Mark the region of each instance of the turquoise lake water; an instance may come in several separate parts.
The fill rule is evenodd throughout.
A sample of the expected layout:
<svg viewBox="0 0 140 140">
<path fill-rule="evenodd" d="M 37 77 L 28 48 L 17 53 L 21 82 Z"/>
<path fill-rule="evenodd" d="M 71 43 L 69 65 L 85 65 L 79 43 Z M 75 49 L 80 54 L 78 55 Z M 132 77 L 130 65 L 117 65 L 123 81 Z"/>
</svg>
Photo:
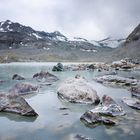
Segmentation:
<svg viewBox="0 0 140 140">
<path fill-rule="evenodd" d="M 0 112 L 0 140 L 73 140 L 69 137 L 73 134 L 81 134 L 96 140 L 140 140 L 140 111 L 132 109 L 127 106 L 120 101 L 124 97 L 131 97 L 130 93 L 127 89 L 105 86 L 98 83 L 93 80 L 95 76 L 103 75 L 109 72 L 86 71 L 76 71 L 54 72 L 51 71 L 52 67 L 56 63 L 12 63 L 8 64 L 0 64 L 0 80 L 6 80 L 6 82 L 0 84 L 0 91 L 7 91 L 14 85 L 19 82 L 23 82 L 24 81 L 15 81 L 11 80 L 13 74 L 19 74 L 25 77 L 26 79 L 24 82 L 28 82 L 36 84 L 41 84 L 31 78 L 36 73 L 41 71 L 41 70 L 50 72 L 57 76 L 60 80 L 58 82 L 54 83 L 50 86 L 43 86 L 40 89 L 38 94 L 33 95 L 24 97 L 26 100 L 39 115 L 38 117 L 24 117 L 16 114 Z M 110 95 L 117 103 L 121 105 L 126 112 L 126 116 L 118 117 L 117 120 L 118 124 L 116 126 L 110 127 L 103 125 L 98 126 L 94 128 L 89 128 L 84 125 L 80 120 L 81 115 L 86 111 L 95 107 L 96 106 L 90 105 L 82 105 L 67 103 L 60 100 L 57 96 L 57 89 L 60 83 L 65 79 L 69 77 L 73 77 L 77 74 L 80 74 L 89 80 L 100 97 L 100 98 L 105 94 Z M 128 77 L 131 76 L 139 78 L 140 76 L 140 71 L 121 71 L 117 73 L 122 76 Z M 61 107 L 65 107 L 70 108 L 67 110 L 60 110 Z"/>
</svg>

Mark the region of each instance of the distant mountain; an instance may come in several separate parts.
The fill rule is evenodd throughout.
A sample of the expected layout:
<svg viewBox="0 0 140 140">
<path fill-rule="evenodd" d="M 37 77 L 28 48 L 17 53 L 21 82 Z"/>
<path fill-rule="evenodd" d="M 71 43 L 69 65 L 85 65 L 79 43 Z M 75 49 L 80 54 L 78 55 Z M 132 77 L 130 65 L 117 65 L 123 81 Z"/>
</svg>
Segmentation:
<svg viewBox="0 0 140 140">
<path fill-rule="evenodd" d="M 126 57 L 131 58 L 137 60 L 139 60 L 140 62 L 140 24 L 139 24 L 126 39 L 126 41 L 119 47 L 114 50 L 111 57 L 116 60 L 118 60 Z"/>
<path fill-rule="evenodd" d="M 33 29 L 30 27 L 22 25 L 18 23 L 15 23 L 9 20 L 5 20 L 7 21 L 0 22 L 0 62 L 31 61 L 92 61 L 103 61 L 104 57 L 102 57 L 106 55 L 111 52 L 112 52 L 112 48 L 105 46 L 107 47 L 103 47 L 96 41 L 90 41 L 86 39 L 78 37 L 73 37 L 75 38 L 70 39 L 58 31 L 57 31 L 50 33 L 42 31 L 37 31 Z"/>
</svg>

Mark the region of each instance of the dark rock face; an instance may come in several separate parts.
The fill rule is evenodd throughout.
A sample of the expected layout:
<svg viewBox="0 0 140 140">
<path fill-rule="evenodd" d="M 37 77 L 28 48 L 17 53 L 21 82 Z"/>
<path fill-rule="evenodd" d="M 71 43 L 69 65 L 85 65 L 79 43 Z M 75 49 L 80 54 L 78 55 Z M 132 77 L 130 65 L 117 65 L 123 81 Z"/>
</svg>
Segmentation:
<svg viewBox="0 0 140 140">
<path fill-rule="evenodd" d="M 91 64 L 87 66 L 87 69 L 94 70 L 95 69 L 95 65 L 93 64 Z"/>
<path fill-rule="evenodd" d="M 140 110 L 140 101 L 136 99 L 130 98 L 123 98 L 123 100 L 122 101 L 130 107 L 134 109 L 136 109 Z"/>
<path fill-rule="evenodd" d="M 44 72 L 42 71 L 39 73 L 35 73 L 37 74 L 33 75 L 33 79 L 34 77 L 37 81 L 42 82 L 55 82 L 59 80 L 56 76 L 48 72 Z"/>
<path fill-rule="evenodd" d="M 21 95 L 26 95 L 31 94 L 35 92 L 38 92 L 38 86 L 33 85 L 29 83 L 17 83 L 13 88 L 9 90 L 10 93 L 19 95 L 23 96 Z"/>
<path fill-rule="evenodd" d="M 133 87 L 131 87 L 130 91 L 131 89 L 132 95 L 133 96 L 134 96 L 140 99 L 140 85 Z"/>
<path fill-rule="evenodd" d="M 25 100 L 25 99 L 19 96 L 15 95 L 11 95 L 3 94 L 1 92 L 0 97 L 0 111 L 4 112 L 8 112 L 15 113 L 25 116 L 37 116 L 37 114 L 32 108 Z"/>
<path fill-rule="evenodd" d="M 17 74 L 14 74 L 12 78 L 14 80 L 25 80 L 25 78 Z"/>
<path fill-rule="evenodd" d="M 117 104 L 110 96 L 104 95 L 102 98 L 102 104 L 99 106 L 98 106 L 91 110 L 86 112 L 82 115 L 80 119 L 81 119 L 82 122 L 84 122 L 84 124 L 90 127 L 95 127 L 97 125 L 102 123 L 106 125 L 114 125 L 117 123 L 111 118 L 109 117 L 114 117 L 118 116 L 125 115 L 125 113 L 122 108 L 118 105 Z"/>
<path fill-rule="evenodd" d="M 64 71 L 64 68 L 62 64 L 60 63 L 57 64 L 57 65 L 53 67 L 52 71 Z"/>
<path fill-rule="evenodd" d="M 127 36 L 126 43 L 128 43 L 139 40 L 140 38 L 140 23 L 128 37 Z"/>
</svg>

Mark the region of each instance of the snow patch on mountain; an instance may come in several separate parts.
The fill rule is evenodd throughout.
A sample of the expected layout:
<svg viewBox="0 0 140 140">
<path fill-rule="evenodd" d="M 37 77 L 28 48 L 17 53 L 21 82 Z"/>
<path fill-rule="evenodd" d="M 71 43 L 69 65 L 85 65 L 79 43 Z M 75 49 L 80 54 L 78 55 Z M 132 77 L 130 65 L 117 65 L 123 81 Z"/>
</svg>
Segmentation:
<svg viewBox="0 0 140 140">
<path fill-rule="evenodd" d="M 118 47 L 123 43 L 125 42 L 125 39 L 114 39 L 109 37 L 107 38 L 106 38 L 102 40 L 98 41 L 99 44 L 104 47 L 109 47 L 114 48 Z"/>
<path fill-rule="evenodd" d="M 32 33 L 32 35 L 36 37 L 37 39 L 41 39 L 43 38 L 36 33 Z"/>
<path fill-rule="evenodd" d="M 97 52 L 97 50 L 91 49 L 80 49 L 81 51 L 86 52 L 95 52 L 93 53 Z"/>
</svg>

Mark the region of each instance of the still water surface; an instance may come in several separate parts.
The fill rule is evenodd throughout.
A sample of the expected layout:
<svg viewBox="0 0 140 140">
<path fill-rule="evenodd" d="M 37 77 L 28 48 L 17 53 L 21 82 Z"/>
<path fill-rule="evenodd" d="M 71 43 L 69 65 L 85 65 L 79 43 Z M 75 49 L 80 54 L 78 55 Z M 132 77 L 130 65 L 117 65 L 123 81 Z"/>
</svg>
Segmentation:
<svg viewBox="0 0 140 140">
<path fill-rule="evenodd" d="M 56 63 L 13 63 L 9 64 L 0 64 L 0 79 L 7 82 L 0 84 L 0 91 L 8 91 L 12 86 L 21 81 L 15 81 L 11 80 L 12 74 L 19 74 L 25 77 L 27 82 L 30 82 L 36 84 L 41 84 L 32 79 L 32 77 L 35 73 L 42 71 L 41 70 L 45 71 L 49 71 L 59 77 L 59 81 L 50 86 L 42 86 L 38 94 L 24 97 L 27 101 L 35 110 L 39 115 L 37 118 L 33 117 L 25 117 L 18 115 L 10 113 L 0 113 L 0 140 L 71 140 L 70 138 L 71 134 L 81 134 L 89 137 L 96 140 L 140 140 L 140 111 L 134 110 L 128 107 L 121 102 L 122 97 L 131 97 L 130 92 L 126 89 L 117 88 L 113 87 L 108 87 L 95 82 L 93 79 L 94 77 L 99 75 L 103 75 L 105 72 L 100 73 L 96 71 L 79 71 L 73 72 L 75 71 L 59 72 L 51 72 L 51 68 Z M 89 128 L 85 126 L 81 123 L 79 119 L 82 114 L 87 110 L 94 108 L 94 106 L 90 105 L 78 105 L 64 102 L 58 99 L 56 91 L 59 85 L 63 80 L 69 77 L 76 76 L 74 75 L 79 74 L 85 77 L 90 81 L 100 97 L 101 97 L 105 94 L 109 95 L 114 98 L 114 100 L 120 104 L 127 113 L 124 117 L 118 117 L 117 122 L 118 120 L 118 125 L 112 127 L 108 127 L 101 125 L 95 128 Z M 125 72 L 123 71 L 118 74 L 127 77 L 132 76 L 136 77 L 140 77 L 140 72 Z M 61 107 L 65 107 L 70 108 L 67 110 L 60 110 Z"/>
</svg>

